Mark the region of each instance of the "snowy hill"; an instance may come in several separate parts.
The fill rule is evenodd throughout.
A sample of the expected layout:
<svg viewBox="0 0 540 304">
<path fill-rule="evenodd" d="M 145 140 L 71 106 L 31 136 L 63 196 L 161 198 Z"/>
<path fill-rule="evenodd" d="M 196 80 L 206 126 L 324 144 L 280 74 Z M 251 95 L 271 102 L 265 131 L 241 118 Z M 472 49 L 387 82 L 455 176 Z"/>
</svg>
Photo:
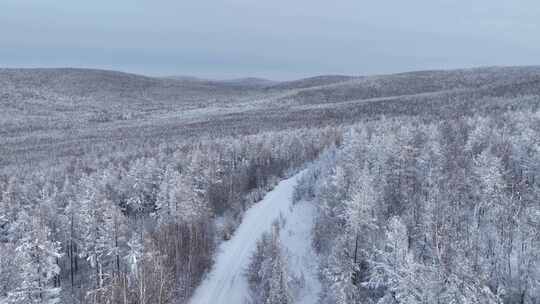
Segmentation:
<svg viewBox="0 0 540 304">
<path fill-rule="evenodd" d="M 423 115 L 443 115 L 485 107 L 496 110 L 509 104 L 521 107 L 532 101 L 528 98 L 523 102 L 516 99 L 540 96 L 540 67 L 491 67 L 444 71 L 426 71 L 362 77 L 340 76 L 322 76 L 272 84 L 265 80 L 249 78 L 229 81 L 214 81 L 182 77 L 178 79 L 157 78 L 111 71 L 76 69 L 0 69 L 0 141 L 3 158 L 0 162 L 11 163 L 22 157 L 24 162 L 73 155 L 73 144 L 79 149 L 106 147 L 108 142 L 120 137 L 130 144 L 136 144 L 195 136 L 243 134 L 302 126 L 317 126 L 345 122 L 354 122 L 364 117 L 400 115 L 404 113 Z"/>
<path fill-rule="evenodd" d="M 274 89 L 301 89 L 315 87 L 337 83 L 343 82 L 357 78 L 352 76 L 336 75 L 322 75 L 320 76 L 316 76 L 297 80 L 282 82 L 274 85 L 269 88 Z"/>
</svg>

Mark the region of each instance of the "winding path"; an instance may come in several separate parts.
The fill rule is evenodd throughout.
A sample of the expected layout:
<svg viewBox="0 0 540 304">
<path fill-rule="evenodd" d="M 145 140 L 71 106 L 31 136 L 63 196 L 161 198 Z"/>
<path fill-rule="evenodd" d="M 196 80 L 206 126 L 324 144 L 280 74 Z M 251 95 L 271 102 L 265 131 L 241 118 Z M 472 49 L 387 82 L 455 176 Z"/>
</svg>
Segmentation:
<svg viewBox="0 0 540 304">
<path fill-rule="evenodd" d="M 214 266 L 206 278 L 196 290 L 189 304 L 244 304 L 249 298 L 248 284 L 244 274 L 245 270 L 256 247 L 257 242 L 263 233 L 270 230 L 272 222 L 282 214 L 290 214 L 292 209 L 292 195 L 298 179 L 303 173 L 303 171 L 290 178 L 282 181 L 259 202 L 252 207 L 246 212 L 242 222 L 230 240 L 224 242 L 220 245 Z"/>
</svg>

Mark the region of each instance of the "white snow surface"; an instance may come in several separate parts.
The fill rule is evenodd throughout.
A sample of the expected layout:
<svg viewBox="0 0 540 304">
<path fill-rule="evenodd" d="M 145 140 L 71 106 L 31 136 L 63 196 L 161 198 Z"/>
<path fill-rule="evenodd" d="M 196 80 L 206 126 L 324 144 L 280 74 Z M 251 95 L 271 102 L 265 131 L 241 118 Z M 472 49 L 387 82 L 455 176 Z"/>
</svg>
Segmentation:
<svg viewBox="0 0 540 304">
<path fill-rule="evenodd" d="M 219 247 L 213 268 L 197 289 L 189 304 L 244 304 L 250 300 L 248 283 L 245 274 L 246 269 L 255 250 L 257 242 L 265 232 L 270 232 L 272 223 L 282 215 L 286 223 L 281 230 L 281 243 L 287 257 L 293 295 L 296 303 L 316 303 L 318 294 L 320 290 L 320 283 L 317 277 L 317 259 L 311 248 L 311 230 L 313 223 L 314 207 L 306 203 L 292 204 L 292 196 L 295 184 L 304 171 L 282 181 L 259 202 L 249 209 L 245 214 L 242 222 L 230 240 L 223 242 Z"/>
</svg>

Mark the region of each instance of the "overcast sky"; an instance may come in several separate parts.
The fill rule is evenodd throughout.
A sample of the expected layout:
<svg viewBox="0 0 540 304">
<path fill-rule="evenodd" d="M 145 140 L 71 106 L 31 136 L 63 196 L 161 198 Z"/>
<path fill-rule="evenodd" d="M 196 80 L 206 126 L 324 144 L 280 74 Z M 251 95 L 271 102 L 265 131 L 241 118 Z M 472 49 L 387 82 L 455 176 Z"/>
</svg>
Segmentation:
<svg viewBox="0 0 540 304">
<path fill-rule="evenodd" d="M 153 75 L 189 75 L 214 78 L 230 78 L 252 76 L 276 79 L 289 79 L 319 74 L 345 74 L 362 75 L 426 69 L 436 69 L 493 65 L 527 65 L 540 64 L 540 0 L 378 0 L 374 1 L 350 0 L 108 0 L 77 1 L 73 0 L 0 0 L 0 67 L 86 67 L 110 69 Z"/>
</svg>

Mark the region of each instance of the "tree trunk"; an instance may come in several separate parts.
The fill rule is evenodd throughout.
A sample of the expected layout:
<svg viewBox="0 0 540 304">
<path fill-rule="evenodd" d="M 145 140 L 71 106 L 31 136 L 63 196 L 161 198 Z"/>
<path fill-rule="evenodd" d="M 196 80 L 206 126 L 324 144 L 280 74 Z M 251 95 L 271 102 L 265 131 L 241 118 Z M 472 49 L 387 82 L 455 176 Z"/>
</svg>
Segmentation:
<svg viewBox="0 0 540 304">
<path fill-rule="evenodd" d="M 354 264 L 357 264 L 357 259 L 358 249 L 358 245 L 359 237 L 358 232 L 356 235 L 355 242 L 354 259 Z"/>
</svg>

